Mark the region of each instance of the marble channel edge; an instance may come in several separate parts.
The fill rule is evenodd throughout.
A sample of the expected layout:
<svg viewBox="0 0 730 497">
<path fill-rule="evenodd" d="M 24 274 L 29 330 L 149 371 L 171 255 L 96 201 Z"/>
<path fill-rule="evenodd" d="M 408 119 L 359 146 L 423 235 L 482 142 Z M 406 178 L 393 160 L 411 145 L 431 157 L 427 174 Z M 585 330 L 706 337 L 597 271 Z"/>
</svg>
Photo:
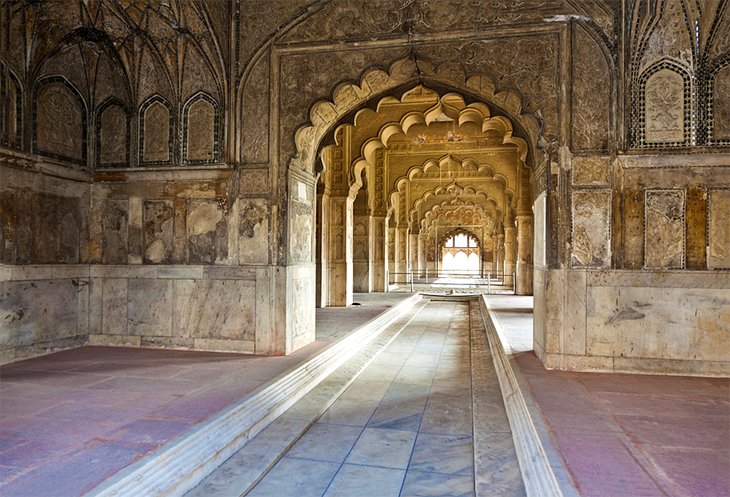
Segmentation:
<svg viewBox="0 0 730 497">
<path fill-rule="evenodd" d="M 575 494 L 568 489 L 564 492 L 557 479 L 529 411 L 519 384 L 505 351 L 506 340 L 495 315 L 482 294 L 479 300 L 490 350 L 499 382 L 506 411 L 512 432 L 513 440 L 526 492 L 529 497 L 567 497 Z"/>
<path fill-rule="evenodd" d="M 154 495 L 160 497 L 181 497 L 200 483 L 203 479 L 279 416 L 318 385 L 330 374 L 378 336 L 384 330 L 421 300 L 421 296 L 417 294 L 404 300 L 360 327 L 292 371 L 282 374 L 250 397 L 229 408 L 201 426 L 197 426 L 140 460 L 105 480 L 85 495 L 89 497 L 138 497 L 142 495 Z"/>
</svg>

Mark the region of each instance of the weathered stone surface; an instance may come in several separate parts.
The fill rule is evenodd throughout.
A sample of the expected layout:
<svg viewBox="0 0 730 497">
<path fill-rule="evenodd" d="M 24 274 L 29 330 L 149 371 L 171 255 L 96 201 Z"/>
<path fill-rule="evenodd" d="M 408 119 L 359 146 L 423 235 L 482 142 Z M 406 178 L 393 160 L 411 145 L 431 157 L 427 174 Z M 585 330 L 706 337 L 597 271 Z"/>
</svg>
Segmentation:
<svg viewBox="0 0 730 497">
<path fill-rule="evenodd" d="M 112 166 L 126 167 L 128 164 L 128 149 L 129 145 L 128 140 L 128 118 L 124 109 L 118 105 L 110 105 L 101 113 L 98 125 L 99 166 L 105 167 Z"/>
<path fill-rule="evenodd" d="M 152 263 L 156 264 L 169 262 L 172 254 L 173 238 L 173 212 L 172 201 L 148 201 L 144 202 L 144 228 L 143 233 L 144 261 L 147 263 Z"/>
<path fill-rule="evenodd" d="M 166 337 L 172 336 L 173 286 L 172 280 L 129 279 L 127 284 L 128 314 L 127 334 L 132 335 Z"/>
<path fill-rule="evenodd" d="M 728 65 L 718 73 L 715 77 L 712 93 L 713 101 L 713 134 L 712 138 L 716 140 L 730 140 L 730 65 Z"/>
<path fill-rule="evenodd" d="M 681 190 L 648 190 L 645 195 L 645 268 L 682 268 L 684 264 L 685 242 L 685 192 Z"/>
<path fill-rule="evenodd" d="M 170 160 L 171 139 L 170 118 L 170 111 L 164 104 L 159 101 L 154 101 L 146 110 L 143 117 L 143 130 L 142 155 L 143 162 L 155 163 L 158 162 L 166 162 Z"/>
<path fill-rule="evenodd" d="M 708 269 L 730 269 L 730 190 L 711 190 L 709 193 L 709 203 L 708 262 Z"/>
<path fill-rule="evenodd" d="M 188 109 L 186 135 L 187 139 L 185 160 L 195 162 L 209 162 L 216 160 L 216 148 L 217 144 L 216 129 L 216 113 L 215 109 L 211 103 L 205 99 L 202 98 L 195 101 Z"/>
<path fill-rule="evenodd" d="M 197 200 L 189 202 L 187 213 L 188 259 L 189 263 L 214 263 L 221 259 L 225 259 L 228 254 L 228 241 L 227 218 L 219 203 L 215 201 Z"/>
<path fill-rule="evenodd" d="M 571 263 L 573 267 L 610 267 L 611 258 L 610 253 L 610 228 L 611 190 L 591 190 L 589 191 L 573 191 L 572 196 L 572 253 Z"/>
<path fill-rule="evenodd" d="M 240 218 L 237 226 L 239 245 L 239 264 L 265 264 L 269 262 L 269 240 L 270 214 L 267 201 L 262 199 L 250 200 L 240 203 Z"/>
<path fill-rule="evenodd" d="M 173 337 L 193 337 L 197 339 L 245 340 L 253 340 L 255 336 L 255 282 L 243 280 L 180 280 L 174 282 L 173 321 Z"/>
<path fill-rule="evenodd" d="M 108 200 L 104 202 L 103 213 L 103 232 L 102 236 L 103 248 L 103 253 L 102 260 L 104 264 L 126 264 L 129 252 L 128 235 L 129 226 L 128 211 L 128 202 L 123 200 Z"/>
<path fill-rule="evenodd" d="M 597 43 L 581 25 L 575 24 L 573 43 L 573 54 L 572 127 L 572 147 L 576 150 L 607 150 L 609 141 L 611 81 L 609 68 L 604 54 Z"/>
<path fill-rule="evenodd" d="M 574 185 L 587 186 L 608 186 L 610 182 L 611 164 L 611 158 L 604 156 L 575 156 L 571 158 L 572 172 L 572 181 Z"/>
<path fill-rule="evenodd" d="M 86 119 L 84 105 L 66 84 L 59 82 L 54 82 L 43 85 L 36 94 L 36 111 L 34 136 L 36 149 L 43 153 L 80 162 L 85 159 L 85 153 L 86 141 L 85 137 L 86 127 Z"/>
</svg>

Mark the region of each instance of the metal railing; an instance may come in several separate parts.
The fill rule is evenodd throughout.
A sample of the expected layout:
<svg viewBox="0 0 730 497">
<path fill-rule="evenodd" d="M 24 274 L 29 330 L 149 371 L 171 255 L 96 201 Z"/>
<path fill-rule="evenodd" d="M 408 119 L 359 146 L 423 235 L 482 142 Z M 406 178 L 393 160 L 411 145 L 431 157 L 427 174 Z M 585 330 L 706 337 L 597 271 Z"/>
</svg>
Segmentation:
<svg viewBox="0 0 730 497">
<path fill-rule="evenodd" d="M 486 288 L 486 293 L 491 293 L 493 288 L 499 287 L 504 290 L 509 290 L 515 291 L 515 272 L 511 274 L 512 285 L 507 285 L 504 276 L 504 272 L 497 272 L 493 274 L 491 272 L 473 271 L 442 271 L 437 274 L 421 271 L 386 272 L 389 286 L 394 285 L 410 285 L 410 289 L 413 293 L 416 285 L 423 285 L 435 287 L 467 287 L 481 289 Z"/>
</svg>

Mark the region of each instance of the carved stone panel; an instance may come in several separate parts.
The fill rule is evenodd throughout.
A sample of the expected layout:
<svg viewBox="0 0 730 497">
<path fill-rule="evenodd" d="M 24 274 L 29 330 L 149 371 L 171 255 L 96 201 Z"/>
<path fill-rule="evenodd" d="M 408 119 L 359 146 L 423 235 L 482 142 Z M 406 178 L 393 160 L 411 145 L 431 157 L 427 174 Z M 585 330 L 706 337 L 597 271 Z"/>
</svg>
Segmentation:
<svg viewBox="0 0 730 497">
<path fill-rule="evenodd" d="M 81 103 L 66 85 L 60 82 L 45 84 L 37 93 L 36 99 L 35 146 L 38 151 L 57 157 L 81 162 L 85 157 L 85 112 Z"/>
<path fill-rule="evenodd" d="M 5 114 L 6 117 L 5 124 L 7 136 L 7 142 L 12 146 L 19 146 L 21 131 L 19 124 L 19 112 L 21 93 L 12 78 L 8 78 L 6 81 L 7 103 Z"/>
<path fill-rule="evenodd" d="M 239 190 L 239 195 L 255 195 L 260 196 L 260 195 L 269 193 L 269 184 L 268 169 L 240 169 L 236 172 L 240 175 Z"/>
<path fill-rule="evenodd" d="M 169 263 L 172 254 L 173 244 L 173 209 L 172 202 L 168 200 L 156 200 L 152 201 L 145 201 L 143 209 L 143 234 L 144 262 L 156 264 Z"/>
<path fill-rule="evenodd" d="M 681 190 L 647 190 L 645 194 L 645 257 L 644 264 L 645 268 L 659 269 L 684 268 L 685 240 L 685 192 Z"/>
<path fill-rule="evenodd" d="M 610 266 L 611 261 L 610 246 L 610 224 L 611 190 L 588 190 L 572 192 L 572 249 L 571 266 L 578 267 L 605 268 Z"/>
<path fill-rule="evenodd" d="M 228 237 L 227 222 L 223 210 L 217 201 L 211 200 L 194 200 L 189 203 L 187 211 L 187 222 L 186 220 L 188 243 L 188 262 L 193 263 L 213 263 L 228 256 Z"/>
<path fill-rule="evenodd" d="M 610 119 L 611 74 L 605 57 L 597 43 L 580 25 L 576 24 L 576 31 L 574 41 L 572 106 L 572 143 L 573 149 L 582 150 L 603 150 L 608 147 Z"/>
<path fill-rule="evenodd" d="M 270 212 L 268 202 L 264 199 L 251 199 L 253 200 L 241 201 L 239 208 L 240 215 L 238 223 L 239 253 L 239 263 L 243 265 L 246 264 L 267 264 L 269 261 L 269 238 Z"/>
<path fill-rule="evenodd" d="M 123 166 L 127 165 L 128 135 L 128 125 L 127 114 L 121 106 L 117 105 L 111 105 L 104 110 L 101 115 L 98 123 L 99 129 L 98 137 L 99 141 L 98 145 L 99 149 L 99 166 Z"/>
<path fill-rule="evenodd" d="M 11 191 L 4 191 L 0 193 L 0 263 L 8 263 L 12 264 L 14 262 L 16 221 L 15 218 L 15 194 Z"/>
<path fill-rule="evenodd" d="M 712 97 L 713 97 L 713 139 L 718 140 L 730 140 L 730 64 L 716 74 L 715 80 Z"/>
<path fill-rule="evenodd" d="M 170 159 L 170 141 L 171 137 L 170 122 L 170 113 L 167 107 L 160 102 L 154 102 L 145 110 L 143 118 L 143 148 L 142 152 L 143 162 L 168 162 Z"/>
<path fill-rule="evenodd" d="M 610 183 L 611 157 L 593 156 L 586 157 L 578 156 L 574 156 L 571 161 L 572 165 L 572 182 L 574 185 L 589 186 L 606 186 Z"/>
<path fill-rule="evenodd" d="M 296 203 L 292 207 L 291 219 L 290 252 L 292 262 L 309 262 L 313 260 L 312 253 L 312 237 L 314 226 L 312 209 L 300 203 Z"/>
<path fill-rule="evenodd" d="M 128 202 L 125 200 L 108 200 L 104 202 L 102 218 L 103 226 L 103 253 L 102 258 L 104 264 L 125 264 L 128 262 L 127 255 L 129 250 L 128 241 L 128 227 L 129 223 L 128 208 Z"/>
<path fill-rule="evenodd" d="M 730 268 L 730 190 L 715 190 L 709 192 L 709 222 L 708 243 L 709 247 L 708 260 L 708 269 L 726 269 Z"/>
<path fill-rule="evenodd" d="M 645 86 L 645 100 L 644 104 L 645 120 L 645 143 L 660 143 L 683 142 L 685 133 L 684 124 L 684 78 L 678 73 L 666 68 L 658 71 L 647 78 Z"/>
<path fill-rule="evenodd" d="M 213 162 L 216 158 L 216 114 L 215 109 L 211 103 L 204 99 L 199 99 L 189 106 L 187 117 L 187 124 L 186 137 L 187 139 L 185 160 L 193 162 Z"/>
</svg>

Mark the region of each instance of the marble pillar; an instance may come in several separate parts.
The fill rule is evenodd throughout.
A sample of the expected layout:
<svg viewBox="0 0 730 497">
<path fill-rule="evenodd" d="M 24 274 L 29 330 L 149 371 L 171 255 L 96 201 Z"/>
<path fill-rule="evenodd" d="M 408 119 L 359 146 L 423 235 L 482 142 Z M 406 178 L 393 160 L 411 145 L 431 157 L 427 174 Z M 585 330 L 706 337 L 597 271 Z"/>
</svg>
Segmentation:
<svg viewBox="0 0 730 497">
<path fill-rule="evenodd" d="M 504 275 L 503 268 L 504 270 L 505 250 L 505 234 L 501 231 L 496 235 L 495 251 L 496 257 L 495 276 L 499 279 L 504 280 Z"/>
<path fill-rule="evenodd" d="M 353 218 L 353 292 L 368 293 L 372 291 L 372 284 L 371 263 L 373 256 L 373 247 L 371 229 L 371 216 L 366 213 L 356 213 Z"/>
<path fill-rule="evenodd" d="M 522 214 L 517 216 L 517 250 L 515 290 L 518 295 L 531 295 L 533 286 L 533 263 L 532 259 L 533 241 L 533 216 L 530 214 Z"/>
<path fill-rule="evenodd" d="M 396 241 L 396 270 L 397 276 L 396 281 L 399 283 L 403 283 L 407 282 L 405 274 L 408 268 L 407 264 L 408 262 L 408 227 L 403 227 L 399 226 L 396 230 L 397 234 Z"/>
<path fill-rule="evenodd" d="M 317 194 L 317 216 L 316 235 L 317 239 L 316 252 L 316 306 L 320 308 L 328 306 L 329 294 L 328 286 L 329 280 L 328 276 L 329 262 L 328 254 L 329 244 L 329 194 Z"/>
<path fill-rule="evenodd" d="M 330 238 L 328 275 L 329 279 L 329 306 L 349 306 L 353 300 L 353 252 L 352 248 L 353 232 L 353 199 L 349 197 L 337 197 L 333 196 L 330 200 Z"/>
<path fill-rule="evenodd" d="M 388 270 L 387 278 L 389 283 L 395 283 L 397 244 L 397 228 L 388 226 L 387 229 L 387 241 L 386 245 L 387 249 L 387 261 L 386 266 Z"/>
<path fill-rule="evenodd" d="M 514 277 L 516 253 L 516 228 L 510 223 L 505 225 L 504 246 L 504 282 L 507 287 L 514 287 Z"/>
<path fill-rule="evenodd" d="M 387 291 L 387 279 L 388 253 L 388 244 L 386 218 L 383 216 L 371 216 L 371 244 L 373 248 L 373 256 L 371 260 L 372 287 L 372 291 L 377 292 L 382 292 Z"/>
<path fill-rule="evenodd" d="M 413 272 L 414 278 L 418 273 L 419 260 L 418 251 L 418 234 L 416 233 L 410 232 L 409 236 L 408 259 L 407 267 L 409 271 Z M 411 276 L 407 277 L 407 281 L 410 281 L 410 277 Z"/>
</svg>

